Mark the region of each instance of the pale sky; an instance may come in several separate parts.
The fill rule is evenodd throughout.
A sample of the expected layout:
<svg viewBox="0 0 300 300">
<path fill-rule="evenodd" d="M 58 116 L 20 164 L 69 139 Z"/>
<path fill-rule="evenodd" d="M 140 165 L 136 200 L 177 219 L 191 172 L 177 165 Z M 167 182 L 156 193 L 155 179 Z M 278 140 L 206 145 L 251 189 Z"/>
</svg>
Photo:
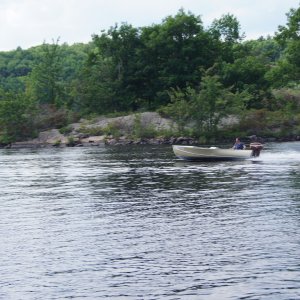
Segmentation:
<svg viewBox="0 0 300 300">
<path fill-rule="evenodd" d="M 285 25 L 287 21 L 286 13 L 292 8 L 299 8 L 300 0 L 152 0 L 148 1 L 138 0 L 0 0 L 0 51 L 14 50 L 19 46 L 24 49 L 47 42 L 51 43 L 59 38 L 61 43 L 86 43 L 92 40 L 92 34 L 98 34 L 116 24 L 127 23 L 137 27 L 149 26 L 153 24 L 160 24 L 165 17 L 176 14 L 180 8 L 191 12 L 195 15 L 200 16 L 206 29 L 212 22 L 223 15 L 229 13 L 234 15 L 240 23 L 242 32 L 246 33 L 246 39 L 256 39 L 262 36 L 273 35 L 277 30 L 279 25 Z"/>
</svg>

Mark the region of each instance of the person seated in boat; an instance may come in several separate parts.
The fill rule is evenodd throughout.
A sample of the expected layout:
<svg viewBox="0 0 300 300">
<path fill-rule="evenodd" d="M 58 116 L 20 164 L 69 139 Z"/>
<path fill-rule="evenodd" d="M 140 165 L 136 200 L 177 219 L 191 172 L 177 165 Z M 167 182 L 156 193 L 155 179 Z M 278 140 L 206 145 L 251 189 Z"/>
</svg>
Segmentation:
<svg viewBox="0 0 300 300">
<path fill-rule="evenodd" d="M 245 144 L 241 142 L 239 138 L 236 138 L 235 143 L 233 147 L 233 149 L 238 150 L 244 150 L 246 148 Z"/>
</svg>

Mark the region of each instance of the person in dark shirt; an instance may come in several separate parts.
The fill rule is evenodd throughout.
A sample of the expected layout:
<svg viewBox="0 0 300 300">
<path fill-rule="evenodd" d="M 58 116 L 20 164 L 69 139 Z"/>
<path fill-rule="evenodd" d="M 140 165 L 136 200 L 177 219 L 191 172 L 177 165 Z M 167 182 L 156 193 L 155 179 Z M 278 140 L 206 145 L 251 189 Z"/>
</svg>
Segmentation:
<svg viewBox="0 0 300 300">
<path fill-rule="evenodd" d="M 235 143 L 233 147 L 233 149 L 238 150 L 244 150 L 245 148 L 244 142 L 243 144 L 238 137 L 237 139 L 236 137 Z"/>
</svg>

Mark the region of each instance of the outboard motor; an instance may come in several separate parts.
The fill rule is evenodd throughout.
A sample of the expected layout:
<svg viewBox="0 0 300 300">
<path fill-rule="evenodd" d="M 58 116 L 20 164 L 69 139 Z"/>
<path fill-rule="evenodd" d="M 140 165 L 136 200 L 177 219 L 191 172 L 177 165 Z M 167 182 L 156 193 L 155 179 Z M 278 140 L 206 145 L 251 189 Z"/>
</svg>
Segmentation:
<svg viewBox="0 0 300 300">
<path fill-rule="evenodd" d="M 260 151 L 263 149 L 263 145 L 262 144 L 257 142 L 252 142 L 254 143 L 250 143 L 250 148 L 252 151 L 251 156 L 254 157 L 258 157 L 260 155 Z"/>
</svg>

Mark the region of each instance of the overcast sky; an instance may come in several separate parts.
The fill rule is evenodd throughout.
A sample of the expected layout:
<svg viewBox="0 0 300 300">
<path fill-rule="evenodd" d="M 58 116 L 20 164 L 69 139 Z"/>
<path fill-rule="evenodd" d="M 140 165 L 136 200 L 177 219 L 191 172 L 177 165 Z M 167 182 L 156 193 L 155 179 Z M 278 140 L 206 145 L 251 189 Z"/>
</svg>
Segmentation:
<svg viewBox="0 0 300 300">
<path fill-rule="evenodd" d="M 246 33 L 246 39 L 255 39 L 261 36 L 273 35 L 277 31 L 278 25 L 285 25 L 287 20 L 286 14 L 292 8 L 298 8 L 300 0 L 144 0 L 26 0 L 0 0 L 0 51 L 14 50 L 19 46 L 24 49 L 41 44 L 45 41 L 50 43 L 59 38 L 61 43 L 65 42 L 69 44 L 91 41 L 92 34 L 99 34 L 101 30 L 105 30 L 117 23 L 127 22 L 135 27 L 141 27 L 156 24 L 160 24 L 165 17 L 176 14 L 180 8 L 184 8 L 186 12 L 189 11 L 196 15 L 201 17 L 205 27 L 209 26 L 214 19 L 218 19 L 224 14 L 231 13 L 237 18 L 241 26 L 241 31 Z"/>
</svg>

